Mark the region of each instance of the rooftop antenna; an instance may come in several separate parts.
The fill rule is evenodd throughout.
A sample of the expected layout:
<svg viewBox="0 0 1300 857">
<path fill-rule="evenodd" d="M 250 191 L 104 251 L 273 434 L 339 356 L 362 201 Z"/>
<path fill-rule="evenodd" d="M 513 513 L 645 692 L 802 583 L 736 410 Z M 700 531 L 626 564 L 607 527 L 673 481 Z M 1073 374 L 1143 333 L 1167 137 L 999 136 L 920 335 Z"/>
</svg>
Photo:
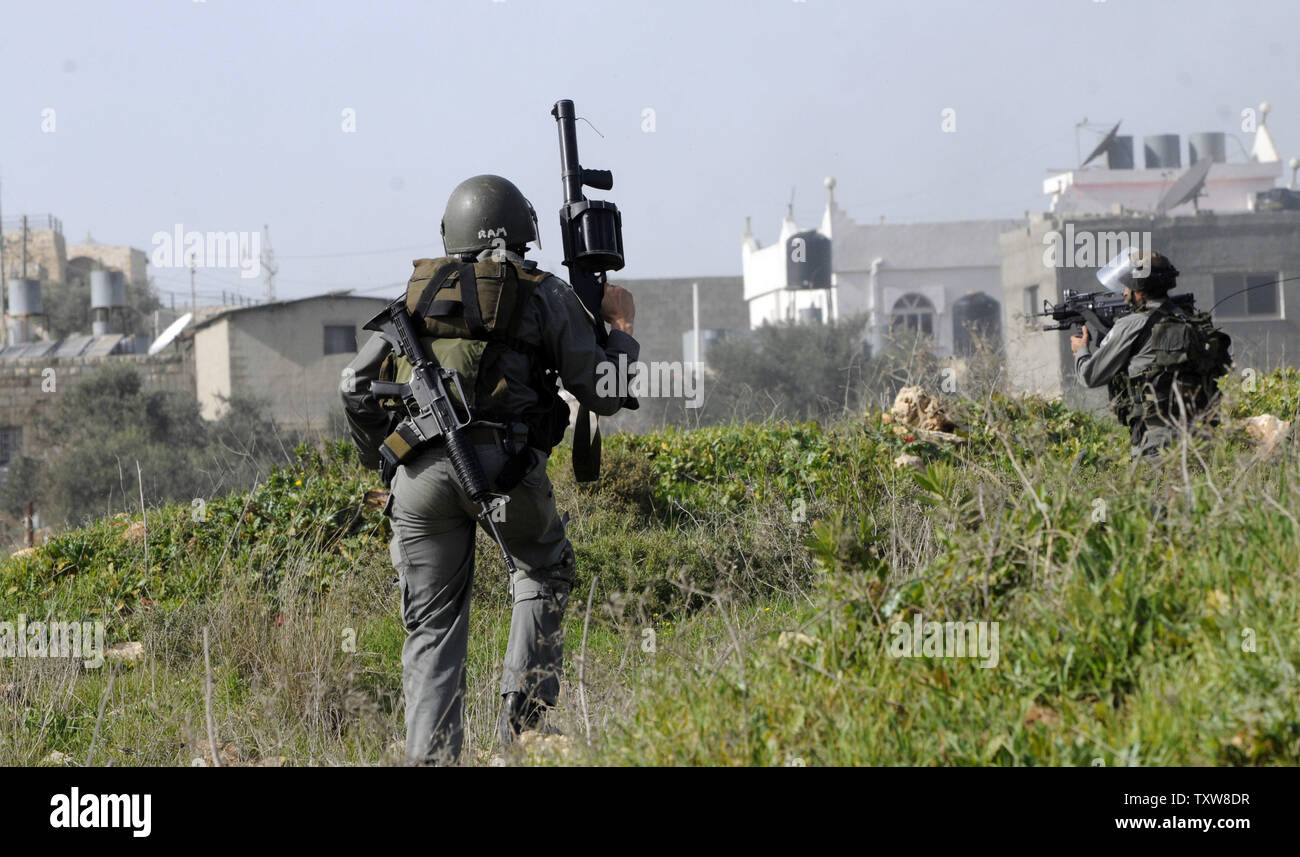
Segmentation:
<svg viewBox="0 0 1300 857">
<path fill-rule="evenodd" d="M 1300 157 L 1293 156 L 1289 161 L 1289 165 L 1292 171 L 1292 177 L 1289 188 L 1293 190 L 1298 189 L 1297 184 L 1297 172 L 1300 171 Z"/>
<path fill-rule="evenodd" d="M 1087 126 L 1089 124 L 1086 115 L 1081 121 L 1075 124 L 1076 152 L 1076 160 L 1081 160 L 1082 158 L 1081 152 L 1079 146 L 1079 130 Z"/>
<path fill-rule="evenodd" d="M 787 217 L 792 221 L 794 220 L 793 209 L 793 203 L 794 203 L 796 187 L 792 185 L 790 197 L 787 207 Z"/>
<path fill-rule="evenodd" d="M 1162 196 L 1157 205 L 1156 212 L 1161 215 L 1189 201 L 1192 203 L 1194 211 L 1199 212 L 1197 201 L 1202 194 L 1205 182 L 1214 162 L 1209 158 L 1203 158 L 1184 172 Z"/>
<path fill-rule="evenodd" d="M 269 225 L 263 225 L 263 246 L 261 264 L 265 272 L 266 294 L 267 303 L 271 303 L 275 301 L 274 276 L 279 271 L 275 263 L 275 258 L 269 235 Z"/>
<path fill-rule="evenodd" d="M 1102 139 L 1087 157 L 1080 164 L 1079 168 L 1081 169 L 1086 166 L 1100 155 L 1108 151 L 1115 139 L 1122 120 L 1118 122 L 1103 136 Z M 1078 139 L 1076 130 L 1076 144 Z"/>
</svg>

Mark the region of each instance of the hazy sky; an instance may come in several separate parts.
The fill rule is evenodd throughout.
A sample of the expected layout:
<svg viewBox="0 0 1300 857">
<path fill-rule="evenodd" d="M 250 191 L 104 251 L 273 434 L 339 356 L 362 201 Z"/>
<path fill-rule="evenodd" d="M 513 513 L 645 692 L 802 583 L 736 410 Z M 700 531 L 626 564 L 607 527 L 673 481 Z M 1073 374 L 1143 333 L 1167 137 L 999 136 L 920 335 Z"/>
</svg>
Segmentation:
<svg viewBox="0 0 1300 857">
<path fill-rule="evenodd" d="M 512 178 L 538 207 L 543 235 L 542 263 L 558 270 L 560 184 L 553 101 L 569 97 L 602 135 L 579 123 L 582 161 L 615 172 L 613 199 L 624 213 L 627 277 L 738 274 L 744 216 L 764 243 L 774 240 L 792 186 L 800 223 L 815 225 L 825 201 L 824 176 L 835 175 L 838 202 L 860 222 L 1015 217 L 1047 207 L 1040 187 L 1049 167 L 1071 167 L 1114 120 L 1137 138 L 1150 134 L 1218 130 L 1241 133 L 1241 111 L 1266 99 L 1274 106 L 1269 122 L 1284 158 L 1300 152 L 1300 4 L 1291 0 L 1066 0 L 657 2 L 536 0 L 408 2 L 177 0 L 112 2 L 7 2 L 0 23 L 0 172 L 3 215 L 54 213 L 68 237 L 149 248 L 153 233 L 174 229 L 254 232 L 267 222 L 279 261 L 278 295 L 296 297 L 336 288 L 374 289 L 406 281 L 414 256 L 441 254 L 438 225 L 448 191 L 464 177 L 490 171 Z M 261 295 L 262 282 L 213 268 L 199 272 L 200 289 Z M 188 271 L 152 270 L 159 287 L 188 293 Z M 956 110 L 956 133 L 941 130 L 944 109 Z M 355 133 L 342 130 L 344 109 L 355 110 Z M 1086 117 L 1098 127 L 1076 136 L 1075 125 Z M 54 110 L 54 133 L 42 131 L 46 109 Z"/>
</svg>

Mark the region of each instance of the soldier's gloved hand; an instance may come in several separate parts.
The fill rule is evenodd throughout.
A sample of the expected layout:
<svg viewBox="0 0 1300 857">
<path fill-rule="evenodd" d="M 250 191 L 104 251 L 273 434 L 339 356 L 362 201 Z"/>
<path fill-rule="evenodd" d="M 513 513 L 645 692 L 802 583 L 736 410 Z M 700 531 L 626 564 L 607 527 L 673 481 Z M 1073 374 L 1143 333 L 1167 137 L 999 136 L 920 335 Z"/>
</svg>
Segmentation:
<svg viewBox="0 0 1300 857">
<path fill-rule="evenodd" d="M 601 306 L 602 317 L 615 329 L 620 330 L 630 335 L 633 333 L 633 324 L 635 313 L 634 301 L 631 293 L 619 286 L 612 284 L 607 284 Z"/>
<path fill-rule="evenodd" d="M 1090 335 L 1088 327 L 1085 324 L 1080 335 L 1075 335 L 1071 336 L 1070 341 L 1072 353 L 1076 353 L 1083 347 L 1089 343 Z"/>
</svg>

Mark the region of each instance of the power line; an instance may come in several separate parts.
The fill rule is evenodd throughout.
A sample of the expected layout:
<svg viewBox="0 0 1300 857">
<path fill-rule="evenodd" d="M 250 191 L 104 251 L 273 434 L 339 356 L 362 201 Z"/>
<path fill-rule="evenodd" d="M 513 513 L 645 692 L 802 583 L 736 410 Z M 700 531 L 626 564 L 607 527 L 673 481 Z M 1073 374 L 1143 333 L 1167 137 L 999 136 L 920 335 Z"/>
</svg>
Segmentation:
<svg viewBox="0 0 1300 857">
<path fill-rule="evenodd" d="M 310 259 L 339 258 L 359 256 L 376 255 L 399 252 L 409 252 L 415 250 L 428 250 L 430 245 L 426 244 L 405 247 L 391 248 L 380 250 L 352 251 L 333 253 L 298 255 L 277 255 L 278 259 Z"/>
</svg>

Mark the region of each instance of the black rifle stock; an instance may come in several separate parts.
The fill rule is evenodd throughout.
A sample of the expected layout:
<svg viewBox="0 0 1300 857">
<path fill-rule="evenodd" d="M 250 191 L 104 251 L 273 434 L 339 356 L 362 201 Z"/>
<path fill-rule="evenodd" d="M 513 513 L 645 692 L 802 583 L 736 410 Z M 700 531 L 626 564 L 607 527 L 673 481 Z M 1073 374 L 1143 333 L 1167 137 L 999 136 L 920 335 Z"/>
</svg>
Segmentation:
<svg viewBox="0 0 1300 857">
<path fill-rule="evenodd" d="M 412 364 L 412 377 L 405 383 L 371 381 L 370 393 L 378 398 L 394 397 L 403 403 L 408 416 L 380 447 L 380 453 L 389 468 L 395 468 L 415 447 L 435 438 L 442 437 L 460 485 L 472 501 L 481 506 L 480 520 L 496 542 L 511 575 L 518 571 L 492 516 L 493 511 L 508 499 L 503 495 L 494 493 L 473 445 L 465 433 L 472 421 L 457 372 L 437 365 L 426 353 L 419 340 L 403 297 L 394 301 L 365 325 L 364 329 L 379 332 L 398 354 Z M 449 387 L 455 389 L 460 404 L 459 409 L 449 392 Z"/>
</svg>

